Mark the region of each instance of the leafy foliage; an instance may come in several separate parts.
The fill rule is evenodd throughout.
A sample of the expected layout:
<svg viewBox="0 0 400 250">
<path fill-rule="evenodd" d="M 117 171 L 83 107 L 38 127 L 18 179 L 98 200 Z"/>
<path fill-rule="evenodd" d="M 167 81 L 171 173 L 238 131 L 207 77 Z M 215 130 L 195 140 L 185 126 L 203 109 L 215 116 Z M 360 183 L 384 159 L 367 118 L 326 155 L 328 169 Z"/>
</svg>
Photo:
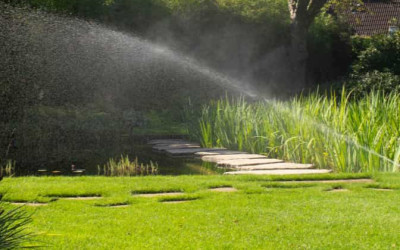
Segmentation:
<svg viewBox="0 0 400 250">
<path fill-rule="evenodd" d="M 387 35 L 378 35 L 371 38 L 364 38 L 364 42 L 358 40 L 363 40 L 363 38 L 356 38 L 355 40 L 356 46 L 360 47 L 364 46 L 359 53 L 357 60 L 353 66 L 354 70 L 354 74 L 360 74 L 368 72 L 375 70 L 382 72 L 391 72 L 396 75 L 400 75 L 400 32 L 397 32 L 389 36 Z"/>
<path fill-rule="evenodd" d="M 365 95 L 374 90 L 382 91 L 385 93 L 389 93 L 393 92 L 400 93 L 400 75 L 396 75 L 390 72 L 382 72 L 375 70 L 361 74 L 359 74 L 355 77 L 347 82 L 347 86 L 352 89 L 352 95 L 356 97 L 361 97 Z"/>
<path fill-rule="evenodd" d="M 357 37 L 353 38 L 353 51 L 357 58 L 353 64 L 350 79 L 347 84 L 355 90 L 354 94 L 358 95 L 362 95 L 375 89 L 382 90 L 386 92 L 394 91 L 397 92 L 400 90 L 400 32 L 397 32 L 389 36 L 385 35 L 379 35 L 368 38 Z"/>
</svg>

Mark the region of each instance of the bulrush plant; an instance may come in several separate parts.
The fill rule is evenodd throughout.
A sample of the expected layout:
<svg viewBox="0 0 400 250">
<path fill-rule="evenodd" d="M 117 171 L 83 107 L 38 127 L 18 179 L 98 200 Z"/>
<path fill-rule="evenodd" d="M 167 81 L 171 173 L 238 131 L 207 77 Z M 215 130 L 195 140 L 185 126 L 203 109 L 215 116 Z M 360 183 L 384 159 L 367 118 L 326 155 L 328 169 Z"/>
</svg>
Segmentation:
<svg viewBox="0 0 400 250">
<path fill-rule="evenodd" d="M 372 92 L 360 100 L 350 100 L 350 93 L 344 89 L 339 97 L 333 92 L 322 95 L 318 93 L 297 97 L 287 101 L 267 100 L 249 103 L 244 98 L 234 99 L 225 98 L 205 104 L 197 116 L 193 116 L 194 111 L 186 112 L 187 119 L 198 123 L 187 127 L 192 138 L 202 142 L 203 146 L 212 147 L 226 147 L 232 149 L 264 154 L 269 156 L 300 163 L 312 163 L 321 168 L 330 168 L 337 172 L 373 172 L 377 171 L 394 172 L 399 172 L 400 152 L 400 95 L 395 93 Z"/>
<path fill-rule="evenodd" d="M 7 160 L 4 166 L 1 166 L 0 164 L 0 176 L 6 176 L 10 177 L 14 176 L 15 172 L 15 162 L 11 160 Z"/>
<path fill-rule="evenodd" d="M 113 176 L 135 176 L 152 175 L 156 175 L 158 172 L 158 168 L 157 163 L 150 162 L 150 164 L 145 164 L 139 163 L 137 158 L 133 161 L 130 160 L 128 156 L 122 156 L 116 160 L 112 158 L 103 166 L 98 166 L 98 175 Z"/>
</svg>

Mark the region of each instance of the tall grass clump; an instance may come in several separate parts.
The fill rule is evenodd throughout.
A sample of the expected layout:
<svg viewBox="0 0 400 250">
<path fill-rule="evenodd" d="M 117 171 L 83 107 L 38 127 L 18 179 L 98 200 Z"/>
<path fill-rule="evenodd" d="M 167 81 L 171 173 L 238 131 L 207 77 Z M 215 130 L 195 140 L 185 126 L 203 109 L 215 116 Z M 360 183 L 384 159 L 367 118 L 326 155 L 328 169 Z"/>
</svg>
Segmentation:
<svg viewBox="0 0 400 250">
<path fill-rule="evenodd" d="M 4 166 L 0 165 L 0 176 L 6 176 L 10 177 L 14 176 L 15 172 L 15 161 L 9 160 L 7 160 Z"/>
<path fill-rule="evenodd" d="M 6 210 L 2 208 L 0 200 L 0 249 L 16 249 L 20 247 L 24 244 L 29 241 L 32 235 L 26 231 L 26 227 L 31 221 L 30 215 L 23 211 L 21 207 L 15 208 L 10 210 Z"/>
<path fill-rule="evenodd" d="M 98 174 L 108 176 L 135 176 L 152 175 L 156 175 L 158 172 L 158 167 L 156 163 L 150 162 L 150 164 L 146 164 L 139 163 L 137 158 L 133 161 L 130 160 L 128 156 L 122 156 L 116 160 L 112 158 L 103 166 L 98 166 Z"/>
<path fill-rule="evenodd" d="M 12 209 L 6 209 L 2 200 L 2 195 L 0 195 L 0 249 L 15 249 L 20 248 L 29 241 L 30 241 L 33 235 L 27 231 L 27 226 L 31 221 L 31 216 L 19 207 Z M 0 173 L 0 182 L 3 177 Z"/>
<path fill-rule="evenodd" d="M 232 149 L 264 154 L 269 156 L 300 163 L 312 163 L 321 168 L 330 168 L 338 172 L 371 172 L 378 171 L 395 172 L 399 171 L 400 153 L 400 95 L 395 93 L 372 92 L 360 100 L 350 100 L 350 94 L 344 88 L 340 96 L 333 93 L 322 95 L 318 93 L 294 98 L 288 101 L 267 100 L 248 103 L 244 98 L 234 99 L 225 98 L 215 101 L 203 106 L 201 110 L 195 111 L 189 107 L 186 111 L 186 119 L 190 121 L 188 128 L 190 135 L 207 147 L 220 146 Z"/>
</svg>

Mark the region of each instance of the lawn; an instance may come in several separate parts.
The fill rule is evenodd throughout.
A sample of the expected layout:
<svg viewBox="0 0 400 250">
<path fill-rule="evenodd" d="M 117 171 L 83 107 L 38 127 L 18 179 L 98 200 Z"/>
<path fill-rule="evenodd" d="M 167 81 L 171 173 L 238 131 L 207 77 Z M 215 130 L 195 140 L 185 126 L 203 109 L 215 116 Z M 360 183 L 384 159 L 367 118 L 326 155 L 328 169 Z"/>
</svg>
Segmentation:
<svg viewBox="0 0 400 250">
<path fill-rule="evenodd" d="M 374 183 L 317 183 L 281 182 L 297 178 L 291 177 L 246 176 L 186 176 L 116 177 L 35 177 L 5 178 L 0 185 L 0 192 L 5 194 L 3 200 L 12 201 L 48 202 L 48 205 L 36 207 L 25 206 L 23 209 L 33 212 L 33 222 L 29 229 L 38 234 L 34 243 L 56 249 L 180 249 L 184 248 L 199 249 L 327 249 L 396 249 L 400 247 L 400 174 L 378 174 L 373 176 Z M 333 179 L 370 177 L 365 174 L 334 174 L 321 177 Z M 143 197 L 133 194 L 160 192 L 181 192 L 185 193 L 159 197 Z M 209 188 L 227 186 L 237 188 L 236 192 L 213 192 Z M 73 200 L 62 198 L 72 196 L 102 196 L 92 200 Z M 310 179 L 321 178 L 316 176 L 297 177 Z M 127 207 L 111 207 L 117 204 L 127 204 Z M 177 200 L 187 200 L 181 203 L 171 202 Z"/>
</svg>

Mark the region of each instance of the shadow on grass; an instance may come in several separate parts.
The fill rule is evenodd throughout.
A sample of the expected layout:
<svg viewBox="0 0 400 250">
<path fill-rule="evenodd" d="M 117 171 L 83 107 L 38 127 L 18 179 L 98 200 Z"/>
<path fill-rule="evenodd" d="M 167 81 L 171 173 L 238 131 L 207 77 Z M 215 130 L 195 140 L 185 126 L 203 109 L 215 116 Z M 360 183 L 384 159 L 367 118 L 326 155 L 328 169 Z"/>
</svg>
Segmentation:
<svg viewBox="0 0 400 250">
<path fill-rule="evenodd" d="M 196 195 L 197 196 L 191 195 L 186 195 L 184 196 L 180 195 L 182 196 L 165 197 L 159 198 L 158 201 L 164 203 L 180 203 L 192 201 L 201 199 L 200 198 L 200 196 Z"/>
<path fill-rule="evenodd" d="M 317 186 L 317 184 L 309 183 L 273 183 L 268 183 L 266 184 L 260 185 L 265 188 L 270 188 L 285 189 L 289 189 L 304 188 L 308 188 Z"/>
<path fill-rule="evenodd" d="M 384 184 L 378 183 L 376 184 L 370 184 L 365 186 L 366 189 L 378 190 L 387 191 L 392 191 L 400 189 L 400 186 L 398 185 Z"/>
</svg>

